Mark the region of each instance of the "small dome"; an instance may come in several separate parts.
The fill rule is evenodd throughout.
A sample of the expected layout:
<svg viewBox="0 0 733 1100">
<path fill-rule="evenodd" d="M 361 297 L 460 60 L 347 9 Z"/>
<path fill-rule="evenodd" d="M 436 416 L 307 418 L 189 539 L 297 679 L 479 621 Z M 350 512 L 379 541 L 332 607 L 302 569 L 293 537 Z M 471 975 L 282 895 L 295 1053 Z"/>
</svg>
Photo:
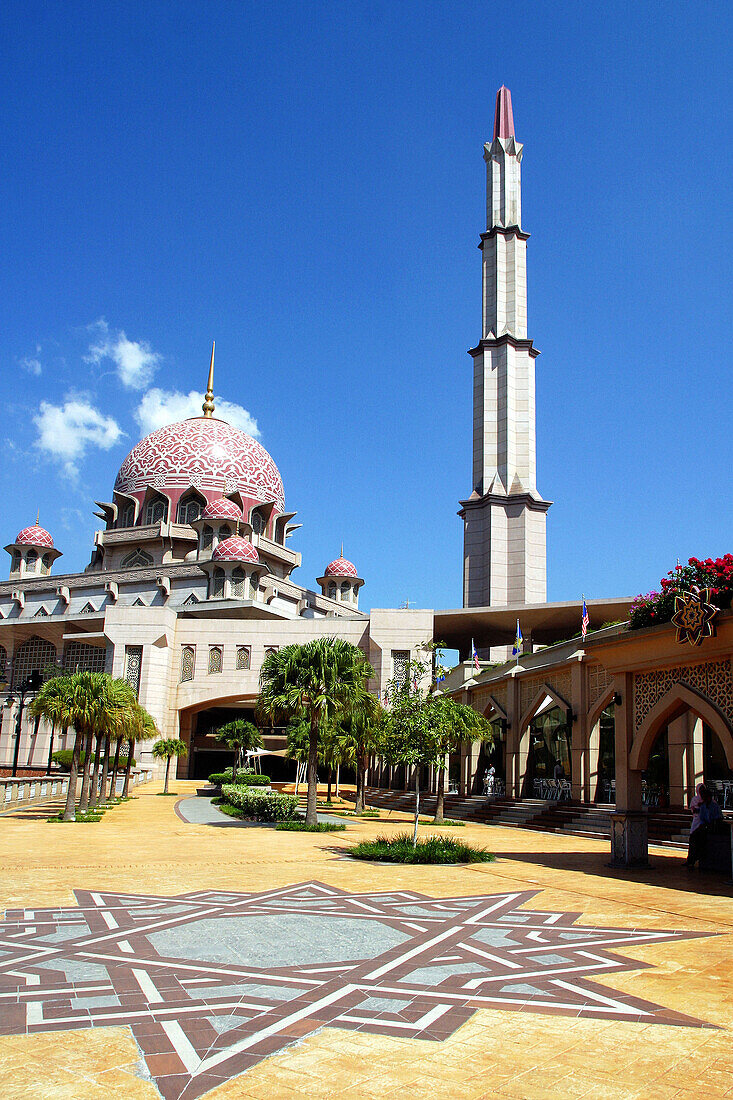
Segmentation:
<svg viewBox="0 0 733 1100">
<path fill-rule="evenodd" d="M 237 561 L 258 564 L 259 560 L 258 552 L 251 542 L 239 536 L 232 536 L 219 543 L 212 556 L 215 561 Z"/>
<path fill-rule="evenodd" d="M 201 518 L 211 520 L 232 520 L 236 522 L 240 522 L 244 520 L 243 512 L 234 502 L 227 498 L 221 497 L 211 502 L 204 510 Z"/>
<path fill-rule="evenodd" d="M 16 537 L 16 544 L 35 546 L 53 549 L 54 545 L 52 537 L 48 531 L 37 525 L 32 525 L 21 530 Z"/>
<path fill-rule="evenodd" d="M 346 577 L 358 579 L 358 573 L 353 563 L 342 557 L 331 562 L 326 568 L 324 576 L 333 577 Z"/>
</svg>

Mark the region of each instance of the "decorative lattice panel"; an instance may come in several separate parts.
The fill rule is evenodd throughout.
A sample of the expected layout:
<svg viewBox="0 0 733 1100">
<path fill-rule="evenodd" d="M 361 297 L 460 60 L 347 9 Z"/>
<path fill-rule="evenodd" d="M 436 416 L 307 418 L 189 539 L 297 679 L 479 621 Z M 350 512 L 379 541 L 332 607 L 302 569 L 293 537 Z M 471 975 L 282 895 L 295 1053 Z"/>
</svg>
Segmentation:
<svg viewBox="0 0 733 1100">
<path fill-rule="evenodd" d="M 221 673 L 223 668 L 223 652 L 221 647 L 217 646 L 213 646 L 209 648 L 208 667 L 209 674 L 214 674 Z"/>
<path fill-rule="evenodd" d="M 251 666 L 251 650 L 249 646 L 237 646 L 236 667 L 239 670 L 249 670 Z"/>
<path fill-rule="evenodd" d="M 589 708 L 592 708 L 607 692 L 613 683 L 613 679 L 602 665 L 592 665 L 588 671 L 588 700 Z"/>
<path fill-rule="evenodd" d="M 183 646 L 181 654 L 180 681 L 183 682 L 193 680 L 195 667 L 195 647 L 191 646 Z"/>
<path fill-rule="evenodd" d="M 691 687 L 707 698 L 719 708 L 729 721 L 733 723 L 733 677 L 731 673 L 731 664 L 729 660 L 720 660 L 700 663 L 690 666 L 682 666 L 634 674 L 634 709 L 636 730 L 640 727 L 647 715 L 660 699 L 676 684 L 681 683 Z"/>
<path fill-rule="evenodd" d="M 555 692 L 570 704 L 571 698 L 571 674 L 567 671 L 559 672 L 549 671 L 547 675 L 533 677 L 522 680 L 520 688 L 520 710 L 524 714 L 534 698 L 545 686 L 549 686 Z"/>
<path fill-rule="evenodd" d="M 72 672 L 81 671 L 104 672 L 106 665 L 106 649 L 102 646 L 96 646 L 80 642 L 70 642 L 65 646 L 63 660 L 64 668 Z"/>
<path fill-rule="evenodd" d="M 13 687 L 17 687 L 28 679 L 32 671 L 40 671 L 44 672 L 56 663 L 57 657 L 56 650 L 52 643 L 37 636 L 33 636 L 21 644 L 15 651 L 13 662 Z"/>
<path fill-rule="evenodd" d="M 130 685 L 138 696 L 139 695 L 143 650 L 143 646 L 125 646 L 125 665 L 124 678 Z"/>
</svg>

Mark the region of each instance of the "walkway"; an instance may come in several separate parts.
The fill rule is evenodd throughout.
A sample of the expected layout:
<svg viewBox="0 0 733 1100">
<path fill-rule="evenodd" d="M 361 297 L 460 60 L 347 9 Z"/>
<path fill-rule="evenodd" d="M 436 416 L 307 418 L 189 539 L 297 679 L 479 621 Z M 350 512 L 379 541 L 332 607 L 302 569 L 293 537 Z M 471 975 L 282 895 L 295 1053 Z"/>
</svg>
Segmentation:
<svg viewBox="0 0 733 1100">
<path fill-rule="evenodd" d="M 411 1097 L 621 1100 L 691 1100 L 693 1095 L 733 1096 L 733 890 L 706 876 L 684 872 L 682 852 L 652 848 L 653 869 L 632 874 L 608 871 L 606 841 L 470 824 L 450 834 L 494 848 L 499 858 L 491 865 L 437 868 L 376 866 L 345 858 L 354 839 L 405 829 L 409 817 L 398 812 L 377 822 L 350 819 L 345 833 L 321 835 L 184 822 L 173 810 L 176 799 L 159 797 L 160 784 L 150 784 L 96 825 L 58 825 L 9 817 L 0 822 L 1 903 L 7 907 L 0 962 L 0 1072 L 3 1100 L 104 1100 L 119 1094 L 131 1100 L 321 1098 L 381 1100 L 390 1092 Z M 193 795 L 196 783 L 176 782 L 179 795 Z"/>
</svg>

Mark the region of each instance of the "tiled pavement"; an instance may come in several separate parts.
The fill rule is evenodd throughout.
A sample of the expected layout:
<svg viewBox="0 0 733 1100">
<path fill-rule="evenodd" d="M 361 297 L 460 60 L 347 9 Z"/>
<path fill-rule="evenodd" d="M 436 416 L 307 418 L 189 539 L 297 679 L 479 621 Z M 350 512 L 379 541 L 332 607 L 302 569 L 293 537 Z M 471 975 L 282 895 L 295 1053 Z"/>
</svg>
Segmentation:
<svg viewBox="0 0 733 1100">
<path fill-rule="evenodd" d="M 313 835 L 185 823 L 152 785 L 98 824 L 67 826 L 14 818 L 0 821 L 1 903 L 8 907 L 0 933 L 0 1074 L 3 1098 L 151 1097 L 382 1097 L 387 1090 L 414 1097 L 640 1097 L 733 1096 L 733 892 L 718 879 L 685 874 L 680 853 L 654 852 L 654 869 L 630 875 L 609 871 L 603 842 L 468 825 L 460 835 L 497 850 L 496 864 L 457 868 L 403 868 L 362 864 L 344 857 L 352 838 L 405 827 L 404 822 L 349 821 L 346 834 Z M 182 795 L 195 786 L 178 782 Z"/>
</svg>

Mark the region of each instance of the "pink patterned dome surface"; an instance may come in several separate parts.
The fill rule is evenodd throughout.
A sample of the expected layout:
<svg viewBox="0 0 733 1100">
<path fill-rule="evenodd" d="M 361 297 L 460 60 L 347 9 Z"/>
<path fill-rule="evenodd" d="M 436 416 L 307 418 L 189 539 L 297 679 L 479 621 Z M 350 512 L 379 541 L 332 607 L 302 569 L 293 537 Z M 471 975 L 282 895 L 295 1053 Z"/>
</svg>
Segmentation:
<svg viewBox="0 0 733 1100">
<path fill-rule="evenodd" d="M 259 563 L 259 558 L 257 550 L 251 542 L 239 536 L 232 536 L 218 544 L 212 555 L 213 560 L 222 561 L 240 561 L 250 563 Z"/>
<path fill-rule="evenodd" d="M 37 525 L 32 525 L 21 530 L 16 537 L 16 544 L 38 546 L 53 549 L 54 545 L 52 537 L 48 531 Z"/>
<path fill-rule="evenodd" d="M 326 567 L 325 576 L 334 577 L 343 577 L 358 578 L 358 573 L 353 563 L 342 557 L 333 561 Z"/>
<path fill-rule="evenodd" d="M 207 505 L 202 514 L 202 519 L 243 521 L 244 517 L 240 508 L 232 501 L 225 497 L 221 497 L 213 501 Z"/>
<path fill-rule="evenodd" d="M 114 491 L 127 494 L 144 493 L 148 487 L 160 490 L 175 499 L 187 488 L 192 485 L 206 495 L 240 491 L 243 496 L 264 503 L 274 502 L 279 511 L 284 511 L 284 491 L 281 476 L 271 456 L 255 439 L 224 421 L 213 418 L 198 417 L 159 428 L 140 441 L 130 452 L 119 470 Z"/>
</svg>

